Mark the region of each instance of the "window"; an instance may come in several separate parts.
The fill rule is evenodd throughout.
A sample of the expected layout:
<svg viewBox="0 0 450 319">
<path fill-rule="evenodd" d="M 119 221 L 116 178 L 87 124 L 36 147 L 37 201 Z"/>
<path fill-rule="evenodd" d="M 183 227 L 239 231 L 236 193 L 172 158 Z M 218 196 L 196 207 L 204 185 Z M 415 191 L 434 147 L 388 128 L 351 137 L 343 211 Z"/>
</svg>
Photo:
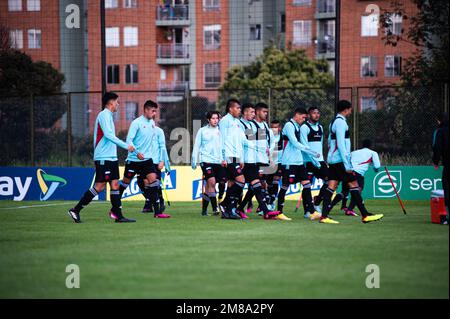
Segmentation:
<svg viewBox="0 0 450 319">
<path fill-rule="evenodd" d="M 127 8 L 136 8 L 137 6 L 137 0 L 124 0 L 124 7 Z"/>
<path fill-rule="evenodd" d="M 211 50 L 220 48 L 221 34 L 221 25 L 211 25 L 207 26 L 204 26 L 204 45 L 205 49 Z"/>
<path fill-rule="evenodd" d="M 117 27 L 108 27 L 105 29 L 106 47 L 119 47 L 120 43 L 119 28 Z"/>
<path fill-rule="evenodd" d="M 131 121 L 138 117 L 138 103 L 136 102 L 131 102 L 127 101 L 126 103 L 125 101 L 125 117 L 127 121 Z"/>
<path fill-rule="evenodd" d="M 378 14 L 369 14 L 371 15 L 361 17 L 361 36 L 366 37 L 374 36 L 378 36 L 378 26 L 379 18 Z"/>
<path fill-rule="evenodd" d="M 401 74 L 401 56 L 388 55 L 386 56 L 385 57 L 385 64 L 384 73 L 385 77 L 391 77 L 400 76 Z"/>
<path fill-rule="evenodd" d="M 361 97 L 361 111 L 375 110 L 377 109 L 377 105 L 376 100 L 374 97 Z"/>
<path fill-rule="evenodd" d="M 402 27 L 402 16 L 398 14 L 390 14 L 388 20 L 389 25 L 386 31 L 391 35 L 401 35 Z"/>
<path fill-rule="evenodd" d="M 221 63 L 209 63 L 204 65 L 204 83 L 206 88 L 213 87 L 217 87 L 220 85 L 221 77 L 220 75 Z"/>
<path fill-rule="evenodd" d="M 370 56 L 366 56 L 361 58 L 361 77 L 376 77 L 377 75 L 377 61 L 376 57 Z"/>
<path fill-rule="evenodd" d="M 166 69 L 161 69 L 160 72 L 160 80 L 161 80 L 165 81 L 167 78 L 167 73 Z"/>
<path fill-rule="evenodd" d="M 261 40 L 261 25 L 259 24 L 255 24 L 257 25 L 250 25 L 250 40 Z"/>
<path fill-rule="evenodd" d="M 40 0 L 27 0 L 27 10 L 30 11 L 40 11 Z"/>
<path fill-rule="evenodd" d="M 8 0 L 8 11 L 22 11 L 22 0 Z"/>
<path fill-rule="evenodd" d="M 118 6 L 118 0 L 105 0 L 105 8 L 108 9 L 113 8 L 117 8 Z"/>
<path fill-rule="evenodd" d="M 107 68 L 107 83 L 110 84 L 119 84 L 120 82 L 120 74 L 119 65 L 108 65 Z"/>
<path fill-rule="evenodd" d="M 125 67 L 125 83 L 128 84 L 133 84 L 138 83 L 138 66 L 135 64 L 127 64 Z"/>
<path fill-rule="evenodd" d="M 131 46 L 137 46 L 138 44 L 138 28 L 136 27 L 125 27 L 124 30 L 124 46 L 128 47 Z"/>
<path fill-rule="evenodd" d="M 33 49 L 40 49 L 41 47 L 41 30 L 35 29 L 32 29 L 28 30 L 28 48 Z"/>
<path fill-rule="evenodd" d="M 285 33 L 286 31 L 286 15 L 285 13 L 281 13 L 280 16 L 280 33 Z"/>
<path fill-rule="evenodd" d="M 294 21 L 293 36 L 293 43 L 295 44 L 306 45 L 311 44 L 312 28 L 311 30 L 312 22 L 309 20 L 297 20 L 299 21 Z"/>
<path fill-rule="evenodd" d="M 11 48 L 18 49 L 23 49 L 23 31 L 21 30 L 10 30 L 10 42 Z"/>
<path fill-rule="evenodd" d="M 296 6 L 311 6 L 311 0 L 293 0 L 293 5 Z"/>
<path fill-rule="evenodd" d="M 220 0 L 203 0 L 203 11 L 219 11 L 220 9 Z"/>
</svg>

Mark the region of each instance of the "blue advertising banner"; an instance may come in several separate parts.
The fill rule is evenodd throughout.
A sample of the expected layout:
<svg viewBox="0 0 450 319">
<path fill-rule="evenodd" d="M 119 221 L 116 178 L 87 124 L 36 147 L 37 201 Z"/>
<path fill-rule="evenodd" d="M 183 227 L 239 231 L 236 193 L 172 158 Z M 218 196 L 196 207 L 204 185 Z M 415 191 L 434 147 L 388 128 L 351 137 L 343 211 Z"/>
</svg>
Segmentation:
<svg viewBox="0 0 450 319">
<path fill-rule="evenodd" d="M 53 200 L 79 200 L 86 190 L 94 184 L 95 169 L 91 168 L 66 168 L 44 167 L 40 168 L 36 167 L 0 167 L 0 200 L 13 200 L 17 201 L 28 200 L 38 200 L 42 201 Z M 94 199 L 101 200 L 107 199 L 105 190 Z"/>
</svg>

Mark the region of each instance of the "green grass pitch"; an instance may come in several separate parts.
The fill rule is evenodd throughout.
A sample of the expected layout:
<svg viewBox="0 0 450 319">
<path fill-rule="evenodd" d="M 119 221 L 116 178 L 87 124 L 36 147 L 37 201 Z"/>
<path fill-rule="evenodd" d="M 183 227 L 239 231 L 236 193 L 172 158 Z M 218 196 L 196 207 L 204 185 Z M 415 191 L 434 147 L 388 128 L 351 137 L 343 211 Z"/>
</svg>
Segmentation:
<svg viewBox="0 0 450 319">
<path fill-rule="evenodd" d="M 366 201 L 370 211 L 384 213 L 385 217 L 381 222 L 362 224 L 360 218 L 341 216 L 335 209 L 333 215 L 341 225 L 324 225 L 304 219 L 300 212 L 294 213 L 295 202 L 288 202 L 285 211 L 294 221 L 266 221 L 252 213 L 249 220 L 222 220 L 216 216 L 200 217 L 199 203 L 174 203 L 166 210 L 174 218 L 163 220 L 139 212 L 142 202 L 124 202 L 124 215 L 138 219 L 136 224 L 115 224 L 107 217 L 108 203 L 93 203 L 82 212 L 82 224 L 74 224 L 66 212 L 73 202 L 0 202 L 0 298 L 449 298 L 449 226 L 430 224 L 429 201 L 405 201 L 408 215 L 403 214 L 396 201 L 387 201 Z M 80 271 L 80 289 L 66 288 L 67 264 L 78 264 Z M 370 264 L 378 264 L 380 272 L 380 288 L 368 289 L 365 284 L 368 274 L 365 267 Z M 35 206 L 28 208 L 19 208 L 24 205 Z"/>
</svg>

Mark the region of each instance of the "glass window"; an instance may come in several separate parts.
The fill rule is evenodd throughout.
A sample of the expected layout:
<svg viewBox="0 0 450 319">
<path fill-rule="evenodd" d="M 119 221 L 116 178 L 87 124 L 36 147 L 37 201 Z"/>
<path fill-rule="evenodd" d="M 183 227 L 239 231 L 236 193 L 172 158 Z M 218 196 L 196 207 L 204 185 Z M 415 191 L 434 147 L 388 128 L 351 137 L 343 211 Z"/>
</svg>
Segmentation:
<svg viewBox="0 0 450 319">
<path fill-rule="evenodd" d="M 11 48 L 18 49 L 23 49 L 23 31 L 21 30 L 10 30 L 10 42 Z"/>
<path fill-rule="evenodd" d="M 207 25 L 209 26 L 204 26 L 204 45 L 205 49 L 211 50 L 214 49 L 218 49 L 220 48 L 221 36 L 221 25 Z"/>
<path fill-rule="evenodd" d="M 124 0 L 124 7 L 127 8 L 136 8 L 137 6 L 137 0 Z"/>
<path fill-rule="evenodd" d="M 28 48 L 33 49 L 37 49 L 41 48 L 41 30 L 35 29 L 32 29 L 28 30 Z"/>
<path fill-rule="evenodd" d="M 378 36 L 378 26 L 379 18 L 378 14 L 369 14 L 371 15 L 363 16 L 361 18 L 361 36 L 365 37 L 374 36 Z"/>
<path fill-rule="evenodd" d="M 8 0 L 8 11 L 22 11 L 22 0 Z"/>
<path fill-rule="evenodd" d="M 124 28 L 124 46 L 128 47 L 129 46 L 137 46 L 138 44 L 138 28 L 136 27 L 129 27 L 129 26 Z"/>
<path fill-rule="evenodd" d="M 295 44 L 306 45 L 311 44 L 312 36 L 312 21 L 310 20 L 297 20 L 299 21 L 294 21 L 293 36 L 293 43 Z"/>
<path fill-rule="evenodd" d="M 377 105 L 376 100 L 374 97 L 361 97 L 361 109 L 362 111 L 375 110 L 377 109 Z"/>
<path fill-rule="evenodd" d="M 135 64 L 127 64 L 125 67 L 125 83 L 128 84 L 133 84 L 138 83 L 138 66 Z"/>
<path fill-rule="evenodd" d="M 30 11 L 40 11 L 40 0 L 27 0 L 27 10 Z"/>
<path fill-rule="evenodd" d="M 105 8 L 108 9 L 113 8 L 117 8 L 118 6 L 118 0 L 105 0 Z"/>
<path fill-rule="evenodd" d="M 127 121 L 131 121 L 138 117 L 138 103 L 136 102 L 132 102 L 128 101 L 126 102 L 125 103 L 125 116 Z"/>
<path fill-rule="evenodd" d="M 107 27 L 105 30 L 106 47 L 119 47 L 120 44 L 119 29 L 118 27 Z"/>
<path fill-rule="evenodd" d="M 261 25 L 259 24 L 255 24 L 257 25 L 250 25 L 250 40 L 261 40 Z"/>
<path fill-rule="evenodd" d="M 107 83 L 110 84 L 119 84 L 120 82 L 120 76 L 119 65 L 108 65 L 107 68 Z"/>
<path fill-rule="evenodd" d="M 401 35 L 402 27 L 402 16 L 398 14 L 391 14 L 388 19 L 388 23 L 389 25 L 387 29 L 387 32 L 392 35 Z"/>
<path fill-rule="evenodd" d="M 311 6 L 311 2 L 313 1 L 310 0 L 293 0 L 293 5 L 296 6 Z"/>
<path fill-rule="evenodd" d="M 206 11 L 216 11 L 220 10 L 220 0 L 203 0 L 203 10 Z"/>
<path fill-rule="evenodd" d="M 385 77 L 391 77 L 400 76 L 401 74 L 401 56 L 388 55 L 386 56 L 385 57 L 385 66 L 384 71 Z"/>
<path fill-rule="evenodd" d="M 376 77 L 377 75 L 377 61 L 376 57 L 370 56 L 365 56 L 361 58 L 361 77 Z"/>
<path fill-rule="evenodd" d="M 220 71 L 221 67 L 221 63 L 209 63 L 204 65 L 204 81 L 205 87 L 217 87 L 220 85 L 221 79 L 221 73 Z"/>
</svg>

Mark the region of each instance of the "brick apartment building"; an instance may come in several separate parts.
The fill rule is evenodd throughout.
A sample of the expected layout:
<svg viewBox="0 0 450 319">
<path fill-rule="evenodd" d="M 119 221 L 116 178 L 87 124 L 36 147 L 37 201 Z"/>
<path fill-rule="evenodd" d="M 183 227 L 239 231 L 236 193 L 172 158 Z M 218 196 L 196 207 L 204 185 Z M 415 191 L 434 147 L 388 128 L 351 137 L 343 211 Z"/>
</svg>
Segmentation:
<svg viewBox="0 0 450 319">
<path fill-rule="evenodd" d="M 125 128 L 134 117 L 141 112 L 141 106 L 147 98 L 156 99 L 167 113 L 176 112 L 176 105 L 183 102 L 184 91 L 188 89 L 195 90 L 193 95 L 207 96 L 211 101 L 217 98 L 216 88 L 223 82 L 225 73 L 231 66 L 250 63 L 272 41 L 288 49 L 305 49 L 310 57 L 327 59 L 332 73 L 335 67 L 336 5 L 334 0 L 105 0 L 106 10 L 106 69 L 108 90 L 121 92 L 121 110 L 118 117 L 121 128 Z M 46 60 L 66 75 L 65 91 L 101 91 L 100 1 L 88 0 L 0 0 L 0 23 L 10 28 L 11 45 L 31 55 L 34 60 Z M 352 0 L 341 0 L 341 36 L 340 81 L 342 87 L 369 86 L 380 83 L 394 83 L 398 81 L 401 70 L 402 61 L 416 49 L 404 41 L 396 47 L 385 46 L 382 38 L 385 31 L 378 27 L 379 13 L 367 11 L 369 5 L 378 5 L 382 12 L 389 8 L 390 0 L 374 1 Z M 74 104 L 78 109 L 73 119 L 77 130 L 85 130 L 91 127 L 99 106 L 100 94 L 74 94 Z M 80 28 L 70 29 L 66 27 L 67 7 L 74 3 L 80 10 Z M 408 27 L 407 21 L 402 21 L 401 17 L 393 16 L 392 32 L 397 33 Z M 359 101 L 361 109 L 377 107 L 374 100 L 369 94 Z M 407 13 L 413 13 L 415 8 L 411 1 L 405 0 Z M 124 91 L 150 91 L 154 93 L 128 93 Z"/>
</svg>

